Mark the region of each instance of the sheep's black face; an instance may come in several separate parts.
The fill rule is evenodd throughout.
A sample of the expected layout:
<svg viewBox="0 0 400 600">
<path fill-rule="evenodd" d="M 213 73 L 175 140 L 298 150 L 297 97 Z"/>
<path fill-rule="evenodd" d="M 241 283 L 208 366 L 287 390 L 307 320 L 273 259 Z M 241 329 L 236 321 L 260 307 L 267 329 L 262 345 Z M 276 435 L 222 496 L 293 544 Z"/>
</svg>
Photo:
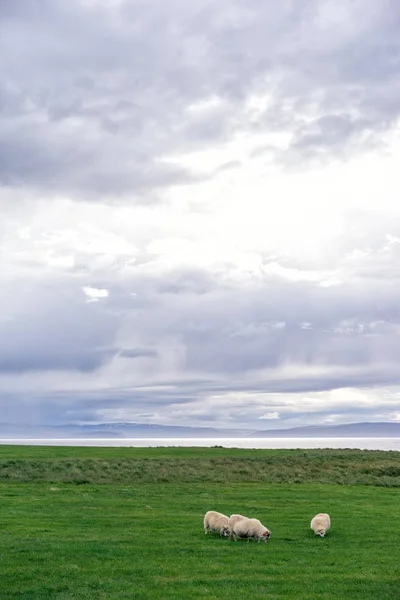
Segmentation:
<svg viewBox="0 0 400 600">
<path fill-rule="evenodd" d="M 230 535 L 230 531 L 229 528 L 225 527 L 222 530 L 222 535 L 226 537 L 228 537 Z"/>
</svg>

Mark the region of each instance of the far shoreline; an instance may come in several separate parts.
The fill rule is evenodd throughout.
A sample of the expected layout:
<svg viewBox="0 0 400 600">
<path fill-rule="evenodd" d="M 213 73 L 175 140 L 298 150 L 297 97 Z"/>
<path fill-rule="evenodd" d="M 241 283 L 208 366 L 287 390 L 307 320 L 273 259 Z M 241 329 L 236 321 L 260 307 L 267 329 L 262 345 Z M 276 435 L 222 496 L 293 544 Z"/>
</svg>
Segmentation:
<svg viewBox="0 0 400 600">
<path fill-rule="evenodd" d="M 253 449 L 348 449 L 371 450 L 400 451 L 400 438 L 392 436 L 384 437 L 334 437 L 330 438 L 302 437 L 273 437 L 251 438 L 247 437 L 205 438 L 181 438 L 177 437 L 161 438 L 123 438 L 119 437 L 107 438 L 103 437 L 97 438 L 93 437 L 83 438 L 24 438 L 20 437 L 0 439 L 0 448 L 7 445 L 34 446 L 107 447 L 210 447 L 218 446 L 224 448 Z"/>
</svg>

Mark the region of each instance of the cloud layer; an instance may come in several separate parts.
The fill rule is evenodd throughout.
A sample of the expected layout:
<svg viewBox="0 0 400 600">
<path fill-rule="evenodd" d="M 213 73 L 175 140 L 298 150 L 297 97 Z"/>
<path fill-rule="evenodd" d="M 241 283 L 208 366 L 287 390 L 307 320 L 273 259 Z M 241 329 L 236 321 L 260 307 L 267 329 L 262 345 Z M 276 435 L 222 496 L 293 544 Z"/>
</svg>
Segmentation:
<svg viewBox="0 0 400 600">
<path fill-rule="evenodd" d="M 315 1 L 303 5 L 290 1 L 172 2 L 99 0 L 49 1 L 17 0 L 0 6 L 0 245 L 2 272 L 0 303 L 0 393 L 5 421 L 47 423 L 123 421 L 237 428 L 285 427 L 299 424 L 399 420 L 400 280 L 400 218 L 396 190 L 399 157 L 400 74 L 398 29 L 399 9 L 395 2 Z"/>
</svg>

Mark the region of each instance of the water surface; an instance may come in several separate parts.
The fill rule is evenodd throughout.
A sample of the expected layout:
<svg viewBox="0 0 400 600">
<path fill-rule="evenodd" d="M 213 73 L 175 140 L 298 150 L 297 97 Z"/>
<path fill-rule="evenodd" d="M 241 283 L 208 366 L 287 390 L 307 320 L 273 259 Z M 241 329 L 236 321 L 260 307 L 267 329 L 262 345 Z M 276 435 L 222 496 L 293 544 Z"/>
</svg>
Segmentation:
<svg viewBox="0 0 400 600">
<path fill-rule="evenodd" d="M 271 449 L 320 449 L 324 448 L 337 449 L 395 450 L 400 451 L 400 438 L 391 437 L 379 438 L 363 438 L 358 438 L 69 438 L 59 439 L 55 438 L 37 439 L 22 438 L 0 439 L 0 444 L 23 445 L 68 446 L 134 447 L 171 447 L 175 446 L 188 447 L 211 447 L 216 445 L 228 448 Z"/>
</svg>

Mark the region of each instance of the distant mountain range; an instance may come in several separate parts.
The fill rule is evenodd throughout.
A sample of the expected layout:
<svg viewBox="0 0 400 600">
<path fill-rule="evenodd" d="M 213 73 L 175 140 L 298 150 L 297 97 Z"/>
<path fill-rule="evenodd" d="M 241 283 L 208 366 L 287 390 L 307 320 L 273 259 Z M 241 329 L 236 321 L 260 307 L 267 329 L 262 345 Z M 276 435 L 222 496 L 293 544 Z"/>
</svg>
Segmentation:
<svg viewBox="0 0 400 600">
<path fill-rule="evenodd" d="M 293 438 L 297 437 L 314 438 L 331 438 L 336 437 L 340 438 L 345 437 L 349 438 L 360 437 L 400 437 L 400 423 L 382 422 L 367 422 L 360 423 L 326 426 L 309 426 L 280 430 L 267 430 L 254 432 L 253 437 L 288 437 Z"/>
<path fill-rule="evenodd" d="M 286 429 L 262 430 L 242 430 L 173 426 L 139 424 L 138 423 L 83 424 L 82 425 L 72 424 L 49 426 L 26 426 L 11 424 L 0 424 L 0 438 L 6 439 L 15 438 L 137 438 L 260 438 L 336 438 L 373 437 L 400 437 L 400 423 L 387 422 L 365 423 L 357 423 L 341 425 L 309 426 Z"/>
</svg>

